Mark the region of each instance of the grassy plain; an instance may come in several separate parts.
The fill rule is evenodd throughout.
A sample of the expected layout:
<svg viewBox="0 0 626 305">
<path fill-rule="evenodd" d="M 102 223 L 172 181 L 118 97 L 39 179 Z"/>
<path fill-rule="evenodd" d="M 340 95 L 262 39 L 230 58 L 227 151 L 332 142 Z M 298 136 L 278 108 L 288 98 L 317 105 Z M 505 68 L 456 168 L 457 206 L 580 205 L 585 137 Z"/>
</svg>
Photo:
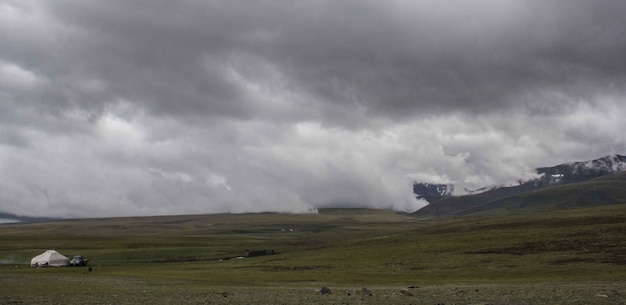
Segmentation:
<svg viewBox="0 0 626 305">
<path fill-rule="evenodd" d="M 302 215 L 268 214 L 168 216 L 158 217 L 68 220 L 40 223 L 0 225 L 0 304 L 366 304 L 626 304 L 626 204 L 509 215 L 437 219 L 422 219 L 380 210 L 323 210 L 320 214 Z M 88 258 L 94 272 L 89 274 L 86 267 L 31 268 L 27 265 L 32 257 L 51 247 L 68 256 L 80 254 Z M 238 259 L 247 250 L 274 250 L 276 254 Z M 332 289 L 332 295 L 322 295 L 318 292 L 323 285 Z"/>
</svg>

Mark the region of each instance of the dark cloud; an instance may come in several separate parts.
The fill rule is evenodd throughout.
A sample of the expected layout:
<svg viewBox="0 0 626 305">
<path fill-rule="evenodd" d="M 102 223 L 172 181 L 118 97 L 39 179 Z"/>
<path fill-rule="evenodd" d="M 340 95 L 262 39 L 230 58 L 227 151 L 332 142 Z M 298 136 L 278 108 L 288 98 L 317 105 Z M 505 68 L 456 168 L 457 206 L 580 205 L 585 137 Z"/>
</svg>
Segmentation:
<svg viewBox="0 0 626 305">
<path fill-rule="evenodd" d="M 549 91 L 591 98 L 599 92 L 623 93 L 624 65 L 621 55 L 626 51 L 622 19 L 623 4 L 610 1 L 592 3 L 572 2 L 567 5 L 549 1 L 540 3 L 479 1 L 467 3 L 459 2 L 444 5 L 431 3 L 356 1 L 339 2 L 309 1 L 296 2 L 272 1 L 253 6 L 247 3 L 197 2 L 98 2 L 60 1 L 46 4 L 45 8 L 31 8 L 31 15 L 43 15 L 41 23 L 51 23 L 50 35 L 60 37 L 59 41 L 44 40 L 28 49 L 39 62 L 33 64 L 46 76 L 53 75 L 51 93 L 60 101 L 72 100 L 83 107 L 92 106 L 99 112 L 102 104 L 124 99 L 139 103 L 156 114 L 180 115 L 193 114 L 227 116 L 239 119 L 251 119 L 260 111 L 255 105 L 254 96 L 245 95 L 248 82 L 268 91 L 291 92 L 291 104 L 306 95 L 319 105 L 314 108 L 331 112 L 319 114 L 337 124 L 350 119 L 349 113 L 362 106 L 368 116 L 403 117 L 456 110 L 479 113 L 512 107 L 522 107 L 530 101 L 519 98 Z M 99 95 L 78 83 L 104 84 Z M 41 53 L 47 48 L 55 60 Z M 338 110 L 347 112 L 343 116 L 334 117 Z"/>
<path fill-rule="evenodd" d="M 0 0 L 0 125 L 0 195 L 0 211 L 46 216 L 48 206 L 57 208 L 52 216 L 133 215 L 184 213 L 264 211 L 306 211 L 315 207 L 342 206 L 383 207 L 410 210 L 424 204 L 411 198 L 411 181 L 454 182 L 462 189 L 513 181 L 531 168 L 626 151 L 623 122 L 626 75 L 626 26 L 624 1 L 449 1 L 266 1 L 262 3 L 227 1 L 57 1 L 49 2 Z"/>
</svg>

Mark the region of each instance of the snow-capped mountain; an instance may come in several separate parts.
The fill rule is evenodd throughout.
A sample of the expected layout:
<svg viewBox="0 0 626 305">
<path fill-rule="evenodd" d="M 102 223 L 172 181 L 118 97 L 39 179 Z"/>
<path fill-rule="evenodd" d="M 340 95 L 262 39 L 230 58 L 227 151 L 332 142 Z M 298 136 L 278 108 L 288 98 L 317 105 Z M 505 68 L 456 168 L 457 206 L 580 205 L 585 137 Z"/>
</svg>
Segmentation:
<svg viewBox="0 0 626 305">
<path fill-rule="evenodd" d="M 524 183 L 531 183 L 538 187 L 542 187 L 551 185 L 571 183 L 585 181 L 597 177 L 622 171 L 626 171 L 626 156 L 618 155 L 610 155 L 598 159 L 587 161 L 565 163 L 556 166 L 539 168 L 535 170 L 539 177 Z"/>
<path fill-rule="evenodd" d="M 626 156 L 618 155 L 611 155 L 597 159 L 588 161 L 566 163 L 551 167 L 536 168 L 538 177 L 527 181 L 520 181 L 518 185 L 493 188 L 485 188 L 485 191 L 462 196 L 452 196 L 428 197 L 429 204 L 413 214 L 419 216 L 460 216 L 489 211 L 489 213 L 504 213 L 525 210 L 530 211 L 571 208 L 624 203 L 626 196 Z"/>
<path fill-rule="evenodd" d="M 454 190 L 454 184 L 443 184 L 421 183 L 414 183 L 413 188 L 414 193 L 418 199 L 424 199 L 430 202 L 431 200 L 451 195 Z"/>
<path fill-rule="evenodd" d="M 542 167 L 535 170 L 539 177 L 526 181 L 520 181 L 518 185 L 506 188 L 512 191 L 517 190 L 524 191 L 556 185 L 580 182 L 621 171 L 626 171 L 626 156 L 616 154 L 607 156 L 594 160 L 566 163 L 550 167 Z M 420 183 L 416 182 L 413 187 L 416 198 L 422 198 L 431 203 L 443 197 L 451 196 L 454 189 L 454 184 L 440 184 Z M 493 185 L 473 190 L 465 190 L 468 194 L 473 195 L 500 189 L 506 187 L 503 185 Z"/>
</svg>

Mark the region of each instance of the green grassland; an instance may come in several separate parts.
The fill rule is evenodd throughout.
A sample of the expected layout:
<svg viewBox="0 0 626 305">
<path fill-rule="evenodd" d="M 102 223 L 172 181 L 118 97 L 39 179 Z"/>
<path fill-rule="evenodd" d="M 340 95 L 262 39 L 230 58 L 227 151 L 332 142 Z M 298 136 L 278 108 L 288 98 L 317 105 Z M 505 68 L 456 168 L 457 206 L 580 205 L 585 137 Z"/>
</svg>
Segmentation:
<svg viewBox="0 0 626 305">
<path fill-rule="evenodd" d="M 462 214 L 483 215 L 497 215 L 514 211 L 518 212 L 525 211 L 539 211 L 563 209 L 568 208 L 618 204 L 626 202 L 626 172 L 619 172 L 609 175 L 603 176 L 582 182 L 548 187 L 498 199 L 476 207 L 463 211 Z"/>
<path fill-rule="evenodd" d="M 625 304 L 626 297 L 626 204 L 612 205 L 510 215 L 484 216 L 438 219 L 421 219 L 388 211 L 331 209 L 308 215 L 271 214 L 203 215 L 69 220 L 38 223 L 0 225 L 0 304 L 307 304 Z M 89 259 L 94 272 L 89 274 L 86 267 L 29 268 L 30 258 L 52 247 L 67 256 L 81 254 Z M 275 254 L 243 258 L 246 250 L 274 250 Z M 333 295 L 321 295 L 318 290 L 323 286 L 331 287 Z"/>
</svg>

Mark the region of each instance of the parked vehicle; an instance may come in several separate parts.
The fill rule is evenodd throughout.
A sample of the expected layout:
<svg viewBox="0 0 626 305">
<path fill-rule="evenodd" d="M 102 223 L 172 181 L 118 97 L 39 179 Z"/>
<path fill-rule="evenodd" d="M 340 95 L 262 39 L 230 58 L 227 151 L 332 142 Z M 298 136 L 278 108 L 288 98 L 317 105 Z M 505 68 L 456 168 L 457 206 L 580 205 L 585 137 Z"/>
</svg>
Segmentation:
<svg viewBox="0 0 626 305">
<path fill-rule="evenodd" d="M 88 264 L 89 260 L 82 257 L 83 256 L 77 255 L 72 258 L 69 263 L 70 263 L 71 266 L 85 266 Z"/>
</svg>

